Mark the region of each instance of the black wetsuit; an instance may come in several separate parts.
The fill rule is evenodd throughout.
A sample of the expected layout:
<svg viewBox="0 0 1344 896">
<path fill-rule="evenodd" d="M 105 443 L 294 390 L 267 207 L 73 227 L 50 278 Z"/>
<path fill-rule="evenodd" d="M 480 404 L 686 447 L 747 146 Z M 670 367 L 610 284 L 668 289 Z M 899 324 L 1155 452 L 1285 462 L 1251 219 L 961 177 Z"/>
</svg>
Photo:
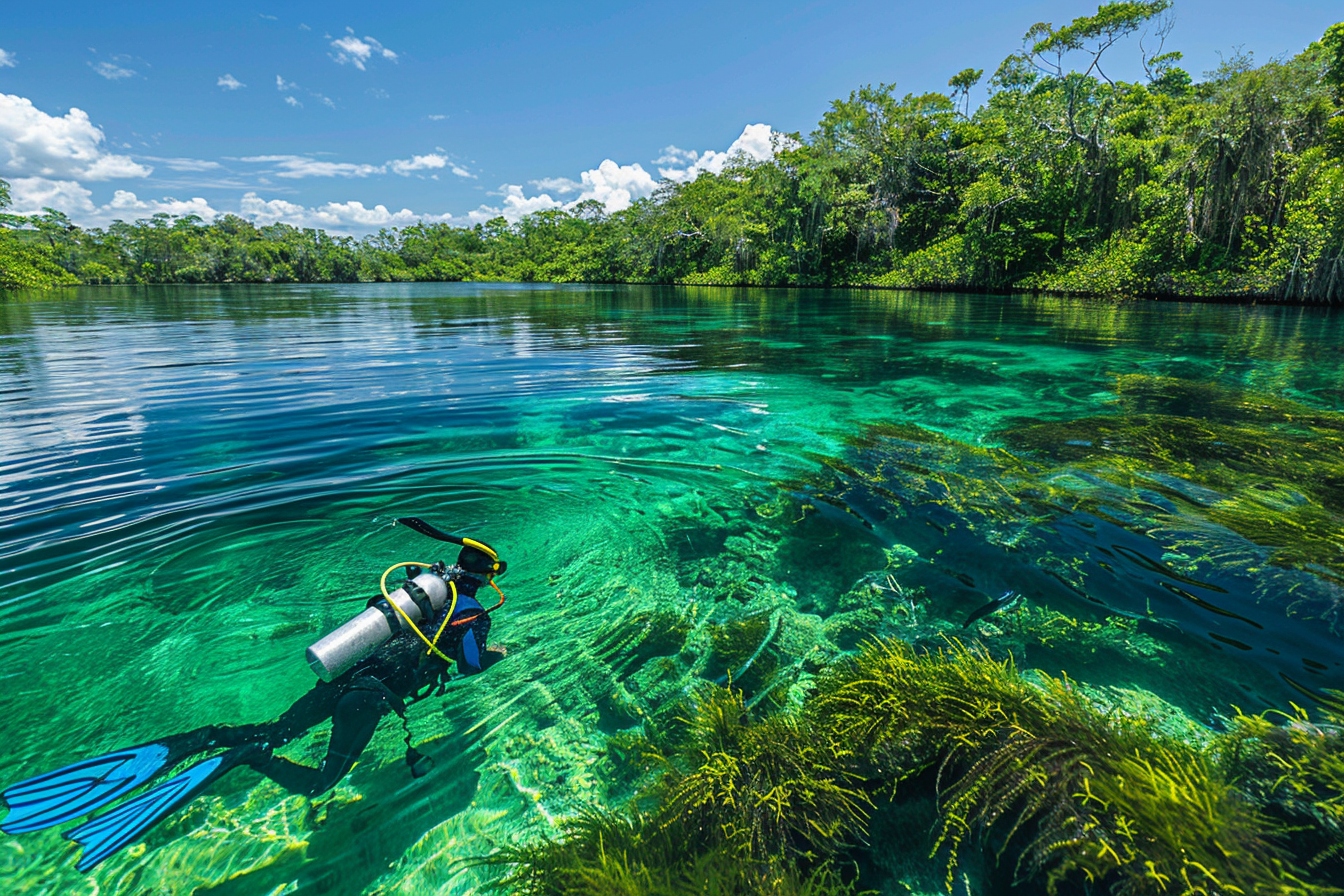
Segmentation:
<svg viewBox="0 0 1344 896">
<path fill-rule="evenodd" d="M 406 705 L 428 695 L 449 671 L 445 660 L 428 654 L 424 642 L 412 632 L 403 630 L 363 661 L 331 682 L 320 682 L 272 723 L 235 726 L 209 726 L 188 734 L 202 739 L 201 748 L 257 746 L 257 755 L 247 763 L 293 793 L 315 796 L 330 789 L 349 772 L 388 711 L 404 716 Z M 484 581 L 465 575 L 457 580 L 459 597 L 453 619 L 476 617 L 473 622 L 447 626 L 438 642 L 439 651 L 454 658 L 459 671 L 468 675 L 482 671 L 496 655 L 485 650 L 490 621 L 475 596 Z M 330 717 L 333 727 L 326 757 L 316 769 L 271 754 L 271 750 L 288 743 Z M 420 628 L 432 641 L 448 611 L 447 603 L 438 615 Z M 408 750 L 408 761 L 418 754 Z"/>
</svg>

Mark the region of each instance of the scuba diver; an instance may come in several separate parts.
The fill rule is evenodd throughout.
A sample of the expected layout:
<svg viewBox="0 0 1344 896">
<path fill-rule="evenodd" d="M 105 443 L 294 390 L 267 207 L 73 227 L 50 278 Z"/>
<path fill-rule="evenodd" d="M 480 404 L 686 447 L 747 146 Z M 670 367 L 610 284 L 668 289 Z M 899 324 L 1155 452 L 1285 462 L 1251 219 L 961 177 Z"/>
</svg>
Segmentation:
<svg viewBox="0 0 1344 896">
<path fill-rule="evenodd" d="M 49 828 L 98 810 L 189 758 L 209 751 L 213 754 L 116 808 L 63 834 L 85 847 L 76 869 L 87 872 L 189 801 L 229 770 L 245 764 L 295 794 L 315 796 L 333 788 L 353 767 L 384 715 L 393 711 L 405 722 L 406 705 L 445 689 L 450 661 L 465 675 L 478 674 L 503 656 L 503 650 L 486 650 L 491 613 L 505 602 L 495 579 L 507 566 L 484 542 L 445 533 L 414 517 L 396 521 L 430 537 L 462 546 L 455 565 L 398 563 L 383 573 L 379 596 L 371 599 L 367 610 L 307 648 L 307 660 L 321 680 L 277 719 L 268 723 L 231 726 L 211 725 L 93 758 L 14 784 L 0 794 L 9 811 L 0 830 L 13 835 Z M 316 769 L 276 756 L 273 752 L 329 718 L 333 723 L 326 756 Z M 406 730 L 407 761 L 415 778 L 428 772 L 431 761 L 413 748 Z M 478 589 L 488 584 L 499 593 L 499 602 L 487 610 L 476 598 Z M 389 572 L 406 567 L 407 581 L 389 595 L 386 584 Z"/>
</svg>

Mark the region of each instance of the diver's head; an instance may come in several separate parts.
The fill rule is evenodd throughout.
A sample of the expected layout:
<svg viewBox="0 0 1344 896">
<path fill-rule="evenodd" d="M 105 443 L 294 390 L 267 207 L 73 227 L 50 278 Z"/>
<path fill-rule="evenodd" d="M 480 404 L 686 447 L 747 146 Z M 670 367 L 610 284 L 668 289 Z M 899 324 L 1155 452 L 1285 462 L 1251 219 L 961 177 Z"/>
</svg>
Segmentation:
<svg viewBox="0 0 1344 896">
<path fill-rule="evenodd" d="M 498 561 L 481 549 L 468 545 L 462 548 L 456 561 L 458 566 L 465 571 L 477 575 L 488 575 L 502 573 L 507 565 L 502 561 Z"/>
</svg>

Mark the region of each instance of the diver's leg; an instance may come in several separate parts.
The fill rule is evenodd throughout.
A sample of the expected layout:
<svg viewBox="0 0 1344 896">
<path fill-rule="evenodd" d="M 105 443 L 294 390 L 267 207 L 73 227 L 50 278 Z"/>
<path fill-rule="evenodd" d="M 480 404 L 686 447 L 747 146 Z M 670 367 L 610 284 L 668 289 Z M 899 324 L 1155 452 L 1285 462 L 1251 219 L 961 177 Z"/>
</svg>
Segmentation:
<svg viewBox="0 0 1344 896">
<path fill-rule="evenodd" d="M 361 688 L 348 691 L 341 695 L 331 715 L 333 723 L 331 738 L 326 756 L 318 768 L 301 765 L 281 757 L 270 757 L 267 761 L 253 764 L 254 768 L 292 793 L 315 796 L 330 789 L 349 772 L 372 737 L 381 719 L 391 708 L 383 694 Z"/>
<path fill-rule="evenodd" d="M 298 699 L 278 719 L 267 723 L 230 726 L 208 726 L 192 733 L 208 741 L 208 746 L 234 747 L 249 744 L 263 744 L 272 748 L 281 747 L 327 719 L 332 717 L 341 698 L 346 692 L 344 687 L 319 681 L 314 687 Z"/>
</svg>

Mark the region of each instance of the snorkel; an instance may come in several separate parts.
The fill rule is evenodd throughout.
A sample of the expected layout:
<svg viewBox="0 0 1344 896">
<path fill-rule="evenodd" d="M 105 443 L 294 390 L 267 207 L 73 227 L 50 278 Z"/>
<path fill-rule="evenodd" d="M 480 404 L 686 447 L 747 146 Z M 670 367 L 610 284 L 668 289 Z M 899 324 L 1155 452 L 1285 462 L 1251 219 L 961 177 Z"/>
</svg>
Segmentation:
<svg viewBox="0 0 1344 896">
<path fill-rule="evenodd" d="M 434 539 L 461 546 L 457 562 L 450 567 L 441 561 L 430 563 L 407 561 L 394 564 L 383 573 L 380 582 L 380 595 L 370 600 L 367 609 L 308 647 L 305 653 L 309 666 L 321 680 L 330 682 L 354 666 L 395 635 L 403 631 L 413 631 L 427 646 L 427 652 L 447 661 L 451 659 L 438 649 L 438 641 L 449 626 L 466 625 L 502 606 L 506 598 L 493 579 L 506 570 L 507 565 L 489 545 L 472 538 L 446 533 L 417 518 L 399 518 L 396 522 Z M 499 593 L 499 601 L 492 608 L 453 620 L 458 597 L 457 583 L 467 577 L 484 580 Z M 447 603 L 449 608 L 442 624 L 431 640 L 419 627 L 419 623 L 436 617 Z M 399 568 L 407 568 L 407 581 L 389 594 L 386 585 L 388 574 Z"/>
</svg>

